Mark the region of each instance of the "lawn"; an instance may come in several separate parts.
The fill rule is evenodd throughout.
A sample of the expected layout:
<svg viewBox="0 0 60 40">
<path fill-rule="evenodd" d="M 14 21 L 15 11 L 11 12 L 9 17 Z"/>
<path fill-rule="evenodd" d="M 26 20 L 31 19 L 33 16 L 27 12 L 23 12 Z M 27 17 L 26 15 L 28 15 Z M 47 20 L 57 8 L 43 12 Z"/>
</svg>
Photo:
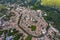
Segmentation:
<svg viewBox="0 0 60 40">
<path fill-rule="evenodd" d="M 60 7 L 60 0 L 42 0 L 41 3 L 41 5 L 46 6 L 51 6 Z"/>
<path fill-rule="evenodd" d="M 42 6 L 54 8 L 58 10 L 60 10 L 60 0 L 42 0 L 40 3 Z"/>
<path fill-rule="evenodd" d="M 31 38 L 32 38 L 29 34 L 25 40 L 31 40 Z"/>
<path fill-rule="evenodd" d="M 6 5 L 1 5 L 0 3 L 0 9 L 6 9 Z"/>
<path fill-rule="evenodd" d="M 36 26 L 35 25 L 31 25 L 31 27 L 30 27 L 32 31 L 35 31 L 36 30 Z"/>
<path fill-rule="evenodd" d="M 0 31 L 0 35 L 4 34 L 3 33 L 3 31 Z"/>
</svg>

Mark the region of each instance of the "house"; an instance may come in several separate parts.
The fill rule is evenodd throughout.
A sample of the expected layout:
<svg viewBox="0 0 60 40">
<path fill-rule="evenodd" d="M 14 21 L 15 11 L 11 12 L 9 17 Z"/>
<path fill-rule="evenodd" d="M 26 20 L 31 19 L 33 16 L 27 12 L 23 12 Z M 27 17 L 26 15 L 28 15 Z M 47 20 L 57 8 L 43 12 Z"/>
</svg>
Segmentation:
<svg viewBox="0 0 60 40">
<path fill-rule="evenodd" d="M 0 40 L 4 40 L 1 38 L 0 36 Z"/>
</svg>

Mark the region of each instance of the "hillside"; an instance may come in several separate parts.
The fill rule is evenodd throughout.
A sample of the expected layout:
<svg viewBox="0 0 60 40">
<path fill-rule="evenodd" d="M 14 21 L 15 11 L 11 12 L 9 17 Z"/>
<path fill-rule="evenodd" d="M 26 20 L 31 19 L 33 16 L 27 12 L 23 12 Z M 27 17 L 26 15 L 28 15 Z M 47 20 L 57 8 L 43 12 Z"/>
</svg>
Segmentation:
<svg viewBox="0 0 60 40">
<path fill-rule="evenodd" d="M 58 9 L 60 9 L 60 0 L 42 0 L 41 3 L 41 5 L 51 7 Z"/>
</svg>

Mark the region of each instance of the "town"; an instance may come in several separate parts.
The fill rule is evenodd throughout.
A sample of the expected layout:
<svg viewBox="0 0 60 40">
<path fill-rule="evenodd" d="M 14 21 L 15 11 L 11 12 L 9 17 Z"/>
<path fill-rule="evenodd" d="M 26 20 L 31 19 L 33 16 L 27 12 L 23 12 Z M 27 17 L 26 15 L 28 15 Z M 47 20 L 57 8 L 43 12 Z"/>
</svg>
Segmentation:
<svg viewBox="0 0 60 40">
<path fill-rule="evenodd" d="M 53 25 L 52 25 L 54 22 L 49 21 L 47 22 L 47 20 L 46 21 L 44 17 L 47 17 L 48 16 L 47 13 L 44 10 L 38 9 L 38 10 L 32 10 L 29 6 L 26 7 L 24 3 L 18 4 L 17 3 L 12 3 L 12 4 L 9 3 L 7 4 L 5 3 L 5 4 L 2 4 L 0 3 L 0 40 L 60 40 L 60 32 L 59 32 L 60 31 L 53 27 Z M 26 3 L 26 2 L 25 2 Z M 27 5 L 27 4 L 26 4 Z M 2 6 L 2 7 L 1 7 Z"/>
</svg>

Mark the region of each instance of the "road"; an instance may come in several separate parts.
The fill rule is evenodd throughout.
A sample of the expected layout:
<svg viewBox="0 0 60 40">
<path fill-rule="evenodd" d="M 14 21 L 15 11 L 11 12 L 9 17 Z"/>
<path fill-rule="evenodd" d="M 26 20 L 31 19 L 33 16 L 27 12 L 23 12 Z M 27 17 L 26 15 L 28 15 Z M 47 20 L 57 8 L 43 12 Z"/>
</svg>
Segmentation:
<svg viewBox="0 0 60 40">
<path fill-rule="evenodd" d="M 21 16 L 19 18 L 18 23 L 17 23 L 19 28 L 21 29 L 27 34 L 33 37 L 38 38 L 45 36 L 48 32 L 48 31 L 44 34 L 37 36 L 31 34 L 24 29 L 19 25 L 21 17 L 22 17 L 22 13 Z"/>
<path fill-rule="evenodd" d="M 48 29 L 47 29 L 45 34 L 40 35 L 36 36 L 31 34 L 24 29 L 24 28 L 20 26 L 20 22 L 22 15 L 23 14 L 21 14 L 18 19 L 18 24 L 17 22 L 18 28 L 19 28 L 23 30 L 24 32 L 32 37 L 39 38 L 45 36 L 48 32 L 49 27 Z M 50 27 L 55 30 L 56 29 L 52 28 L 52 25 L 49 25 Z M 16 14 L 19 14 L 17 13 L 14 11 L 15 15 Z M 17 15 L 17 16 L 18 16 L 19 15 Z"/>
<path fill-rule="evenodd" d="M 54 31 L 58 33 L 59 31 L 56 29 L 50 24 L 49 23 L 50 28 L 54 30 Z"/>
<path fill-rule="evenodd" d="M 21 30 L 32 37 L 39 38 L 44 36 L 48 33 L 48 29 L 47 29 L 45 34 L 40 35 L 36 36 L 31 34 L 24 29 L 24 28 L 20 26 L 20 22 L 22 15 L 22 14 L 19 15 L 16 11 L 12 10 L 14 11 L 11 11 L 15 13 L 17 17 L 16 16 L 17 20 L 16 18 L 17 22 L 16 22 L 18 26 L 16 27 L 18 30 L 21 29 L 23 29 Z"/>
</svg>

